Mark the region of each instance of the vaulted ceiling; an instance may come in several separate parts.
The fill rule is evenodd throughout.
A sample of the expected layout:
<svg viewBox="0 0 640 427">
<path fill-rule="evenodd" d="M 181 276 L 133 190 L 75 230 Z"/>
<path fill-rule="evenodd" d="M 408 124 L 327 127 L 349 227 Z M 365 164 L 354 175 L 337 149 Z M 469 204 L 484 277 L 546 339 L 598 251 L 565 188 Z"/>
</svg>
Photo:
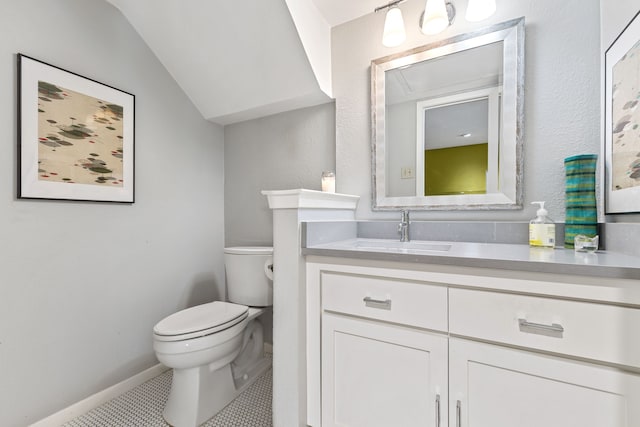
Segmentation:
<svg viewBox="0 0 640 427">
<path fill-rule="evenodd" d="M 331 70 L 330 33 L 332 27 L 372 12 L 377 5 L 376 0 L 190 0 L 186 1 L 166 0 L 107 0 L 119 9 L 134 27 L 205 118 L 223 125 L 331 101 Z"/>
</svg>

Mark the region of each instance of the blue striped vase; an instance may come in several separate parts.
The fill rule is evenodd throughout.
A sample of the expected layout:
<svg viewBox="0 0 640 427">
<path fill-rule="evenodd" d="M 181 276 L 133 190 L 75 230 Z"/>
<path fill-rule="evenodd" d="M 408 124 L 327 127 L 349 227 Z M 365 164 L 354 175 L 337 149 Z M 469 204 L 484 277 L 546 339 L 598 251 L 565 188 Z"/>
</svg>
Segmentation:
<svg viewBox="0 0 640 427">
<path fill-rule="evenodd" d="M 597 236 L 597 208 L 595 190 L 595 183 L 597 155 L 593 154 L 586 154 L 568 157 L 564 160 L 565 170 L 565 203 L 566 207 L 565 224 L 565 237 L 564 244 L 565 248 L 574 248 L 574 237 L 579 234 L 591 237 Z"/>
</svg>

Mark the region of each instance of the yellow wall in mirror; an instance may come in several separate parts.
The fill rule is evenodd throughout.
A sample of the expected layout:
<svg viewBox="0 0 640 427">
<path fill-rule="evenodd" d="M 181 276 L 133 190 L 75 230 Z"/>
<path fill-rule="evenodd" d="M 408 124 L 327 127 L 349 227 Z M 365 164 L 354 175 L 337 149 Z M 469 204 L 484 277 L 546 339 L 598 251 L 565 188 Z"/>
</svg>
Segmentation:
<svg viewBox="0 0 640 427">
<path fill-rule="evenodd" d="M 486 194 L 486 173 L 488 165 L 488 143 L 471 145 L 429 150 L 425 150 L 425 196 L 464 194 Z"/>
</svg>

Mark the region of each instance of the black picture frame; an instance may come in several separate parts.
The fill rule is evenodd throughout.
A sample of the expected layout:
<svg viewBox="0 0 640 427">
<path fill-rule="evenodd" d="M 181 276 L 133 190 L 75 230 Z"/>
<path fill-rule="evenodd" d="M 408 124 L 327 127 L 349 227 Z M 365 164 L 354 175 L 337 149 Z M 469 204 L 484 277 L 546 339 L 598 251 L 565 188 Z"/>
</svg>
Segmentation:
<svg viewBox="0 0 640 427">
<path fill-rule="evenodd" d="M 18 181 L 17 198 L 22 199 L 40 199 L 129 203 L 135 203 L 135 96 L 113 87 L 18 53 Z"/>
<path fill-rule="evenodd" d="M 605 70 L 604 74 L 605 100 L 604 120 L 605 200 L 605 214 L 640 213 L 640 67 L 640 10 L 638 12 L 605 52 L 604 58 Z"/>
</svg>

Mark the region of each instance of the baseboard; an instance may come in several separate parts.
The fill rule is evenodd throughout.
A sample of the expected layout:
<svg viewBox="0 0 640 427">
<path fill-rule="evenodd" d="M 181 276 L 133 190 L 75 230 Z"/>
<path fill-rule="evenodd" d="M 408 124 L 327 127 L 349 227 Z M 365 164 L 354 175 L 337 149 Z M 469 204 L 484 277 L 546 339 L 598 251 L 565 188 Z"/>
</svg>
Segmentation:
<svg viewBox="0 0 640 427">
<path fill-rule="evenodd" d="M 82 400 L 47 417 L 29 426 L 32 427 L 58 427 L 75 418 L 86 413 L 95 408 L 121 395 L 168 370 L 169 368 L 161 364 L 157 364 L 125 380 Z"/>
</svg>

